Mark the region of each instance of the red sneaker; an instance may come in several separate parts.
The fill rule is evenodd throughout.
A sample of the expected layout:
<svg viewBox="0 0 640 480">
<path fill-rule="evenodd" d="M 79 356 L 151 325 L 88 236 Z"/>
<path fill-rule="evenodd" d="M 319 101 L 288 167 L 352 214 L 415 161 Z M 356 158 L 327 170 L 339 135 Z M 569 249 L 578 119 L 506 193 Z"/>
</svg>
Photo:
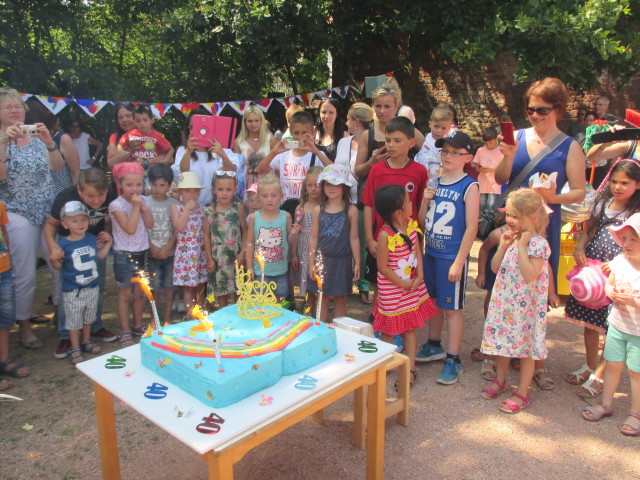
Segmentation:
<svg viewBox="0 0 640 480">
<path fill-rule="evenodd" d="M 104 328 L 102 328 L 97 331 L 91 334 L 92 337 L 97 338 L 101 340 L 106 343 L 115 341 L 118 337 L 117 335 L 110 331 Z"/>
<path fill-rule="evenodd" d="M 59 344 L 56 350 L 54 355 L 56 359 L 62 359 L 67 357 L 69 353 L 70 347 L 71 349 L 71 344 L 69 339 L 62 339 Z"/>
</svg>

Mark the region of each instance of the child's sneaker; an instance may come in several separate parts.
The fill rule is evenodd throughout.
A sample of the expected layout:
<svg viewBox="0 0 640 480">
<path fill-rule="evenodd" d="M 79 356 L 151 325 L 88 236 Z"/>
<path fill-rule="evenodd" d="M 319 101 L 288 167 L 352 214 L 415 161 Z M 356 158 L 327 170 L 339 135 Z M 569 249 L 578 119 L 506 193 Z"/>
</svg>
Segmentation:
<svg viewBox="0 0 640 480">
<path fill-rule="evenodd" d="M 433 346 L 427 342 L 422 345 L 422 346 L 416 356 L 416 362 L 421 363 L 425 363 L 440 360 L 446 358 L 446 353 L 442 347 Z"/>
<path fill-rule="evenodd" d="M 445 385 L 450 385 L 458 382 L 459 375 L 462 371 L 462 364 L 454 361 L 450 358 L 446 358 L 444 365 L 443 370 L 437 379 L 437 383 Z"/>
<path fill-rule="evenodd" d="M 393 340 L 393 344 L 397 347 L 396 353 L 401 353 L 404 349 L 404 343 L 402 335 L 395 335 Z"/>
</svg>

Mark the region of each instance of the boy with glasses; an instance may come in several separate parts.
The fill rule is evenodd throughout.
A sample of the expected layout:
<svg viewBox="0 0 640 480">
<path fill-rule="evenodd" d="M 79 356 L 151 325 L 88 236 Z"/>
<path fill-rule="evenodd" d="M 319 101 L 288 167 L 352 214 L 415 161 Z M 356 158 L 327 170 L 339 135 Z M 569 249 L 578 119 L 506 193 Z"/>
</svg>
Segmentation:
<svg viewBox="0 0 640 480">
<path fill-rule="evenodd" d="M 436 147 L 441 149 L 440 153 L 443 173 L 436 187 L 427 187 L 424 192 L 418 219 L 423 223 L 425 239 L 424 272 L 425 283 L 430 297 L 435 299 L 439 313 L 429 321 L 429 338 L 417 354 L 416 362 L 429 362 L 446 358 L 443 370 L 437 379 L 438 383 L 448 385 L 456 383 L 463 368 L 459 357 L 464 329 L 463 312 L 470 250 L 476 236 L 478 223 L 479 197 L 479 184 L 464 172 L 464 165 L 473 159 L 473 148 L 471 138 L 462 131 L 457 130 L 436 141 Z M 447 353 L 441 346 L 441 334 L 445 316 L 448 324 L 448 342 Z"/>
</svg>

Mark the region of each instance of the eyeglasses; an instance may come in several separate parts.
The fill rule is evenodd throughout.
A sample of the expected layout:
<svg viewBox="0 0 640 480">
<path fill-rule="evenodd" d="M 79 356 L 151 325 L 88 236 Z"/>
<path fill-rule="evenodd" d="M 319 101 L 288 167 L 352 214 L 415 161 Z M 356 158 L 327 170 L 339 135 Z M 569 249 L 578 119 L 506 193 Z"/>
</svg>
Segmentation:
<svg viewBox="0 0 640 480">
<path fill-rule="evenodd" d="M 24 105 L 20 104 L 14 104 L 10 105 L 2 105 L 0 108 L 5 111 L 16 110 L 24 110 Z"/>
<path fill-rule="evenodd" d="M 466 152 L 464 153 L 456 152 L 449 150 L 442 149 L 441 152 L 441 157 L 452 156 L 450 157 L 457 158 L 462 155 L 466 155 L 470 154 Z"/>
<path fill-rule="evenodd" d="M 528 115 L 533 115 L 534 113 L 538 113 L 538 115 L 545 116 L 549 115 L 553 109 L 553 107 L 536 107 L 538 108 L 530 107 L 526 107 L 526 111 Z"/>
<path fill-rule="evenodd" d="M 236 176 L 236 172 L 234 171 L 217 170 L 215 173 L 215 176 L 218 177 L 226 177 L 235 178 Z"/>
</svg>

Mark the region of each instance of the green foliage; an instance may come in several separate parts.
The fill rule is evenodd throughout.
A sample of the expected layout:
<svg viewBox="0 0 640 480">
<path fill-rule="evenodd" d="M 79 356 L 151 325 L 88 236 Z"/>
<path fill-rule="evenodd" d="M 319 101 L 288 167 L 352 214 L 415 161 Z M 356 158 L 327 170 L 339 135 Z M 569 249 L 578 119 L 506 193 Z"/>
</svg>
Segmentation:
<svg viewBox="0 0 640 480">
<path fill-rule="evenodd" d="M 85 98 L 174 102 L 187 102 L 259 98 L 283 83 L 297 94 L 322 89 L 328 80 L 327 51 L 333 52 L 335 77 L 343 81 L 360 80 L 363 75 L 419 66 L 429 57 L 461 65 L 486 65 L 504 54 L 516 60 L 516 82 L 554 74 L 578 89 L 592 86 L 604 68 L 623 82 L 636 73 L 640 58 L 640 0 L 470 0 L 421 2 L 414 0 L 261 0 L 243 1 L 209 0 L 1 0 L 0 5 L 0 82 L 27 92 Z"/>
</svg>

